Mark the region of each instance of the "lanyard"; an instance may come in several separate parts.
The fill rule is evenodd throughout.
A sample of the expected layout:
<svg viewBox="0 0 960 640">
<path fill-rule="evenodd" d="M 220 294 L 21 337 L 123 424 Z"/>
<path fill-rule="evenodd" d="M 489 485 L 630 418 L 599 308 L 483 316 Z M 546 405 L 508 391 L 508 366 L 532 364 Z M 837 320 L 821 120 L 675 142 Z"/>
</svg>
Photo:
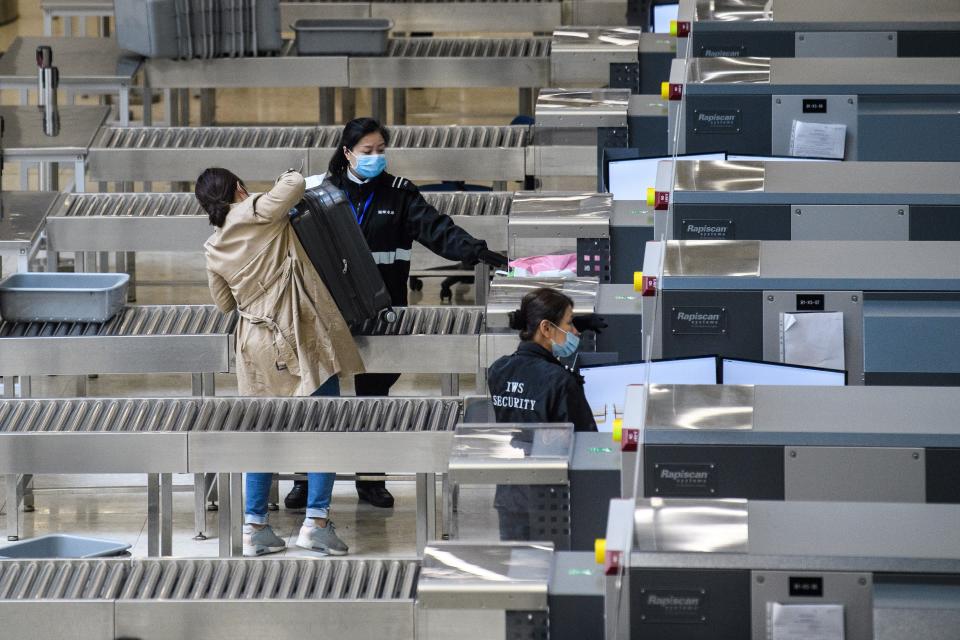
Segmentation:
<svg viewBox="0 0 960 640">
<path fill-rule="evenodd" d="M 359 214 L 358 214 L 357 210 L 352 201 L 348 197 L 348 201 L 352 210 L 357 221 L 358 225 L 362 225 L 363 221 L 375 194 L 372 192 L 364 204 L 363 208 Z"/>
</svg>

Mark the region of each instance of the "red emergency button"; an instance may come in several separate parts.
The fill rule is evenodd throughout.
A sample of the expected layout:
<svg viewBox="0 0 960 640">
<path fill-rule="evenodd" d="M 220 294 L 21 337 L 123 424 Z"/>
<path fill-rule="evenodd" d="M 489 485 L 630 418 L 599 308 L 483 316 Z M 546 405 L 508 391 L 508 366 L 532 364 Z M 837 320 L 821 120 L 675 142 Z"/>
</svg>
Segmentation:
<svg viewBox="0 0 960 640">
<path fill-rule="evenodd" d="M 641 296 L 647 297 L 656 295 L 657 291 L 657 276 L 643 275 L 641 279 L 641 291 L 640 289 Z M 626 436 L 624 436 L 624 443 L 626 440 Z"/>
<path fill-rule="evenodd" d="M 688 21 L 682 21 L 672 20 L 670 24 L 670 35 L 677 37 L 688 37 L 691 29 L 691 23 Z"/>
<path fill-rule="evenodd" d="M 661 82 L 661 97 L 663 100 L 676 101 L 682 99 L 683 91 L 683 85 L 679 83 Z"/>
<path fill-rule="evenodd" d="M 656 191 L 654 195 L 654 209 L 657 211 L 669 210 L 670 198 L 670 193 L 667 191 Z"/>
<path fill-rule="evenodd" d="M 606 550 L 604 565 L 604 573 L 609 576 L 617 574 L 621 565 L 622 557 L 622 552 L 618 550 Z"/>
</svg>

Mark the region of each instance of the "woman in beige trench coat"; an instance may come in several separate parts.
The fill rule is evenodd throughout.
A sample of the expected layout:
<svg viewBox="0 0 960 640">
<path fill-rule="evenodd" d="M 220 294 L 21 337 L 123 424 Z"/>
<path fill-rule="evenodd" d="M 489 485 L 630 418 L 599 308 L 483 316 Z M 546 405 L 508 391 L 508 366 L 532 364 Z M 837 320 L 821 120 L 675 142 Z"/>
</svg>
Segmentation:
<svg viewBox="0 0 960 640">
<path fill-rule="evenodd" d="M 292 170 L 282 174 L 269 192 L 249 195 L 243 181 L 226 169 L 210 168 L 198 177 L 195 194 L 216 229 L 205 245 L 209 287 L 215 303 L 223 312 L 237 311 L 239 318 L 236 335 L 236 362 L 239 392 L 243 396 L 282 396 L 339 395 L 339 377 L 364 372 L 363 365 L 347 325 L 290 226 L 288 213 L 304 196 L 304 177 Z M 338 537 L 328 514 L 335 473 L 309 473 L 308 478 L 308 506 L 296 545 L 333 555 L 344 555 L 349 549 Z M 285 542 L 267 525 L 267 505 L 272 473 L 249 473 L 246 479 L 244 555 L 260 555 L 284 550 Z"/>
</svg>

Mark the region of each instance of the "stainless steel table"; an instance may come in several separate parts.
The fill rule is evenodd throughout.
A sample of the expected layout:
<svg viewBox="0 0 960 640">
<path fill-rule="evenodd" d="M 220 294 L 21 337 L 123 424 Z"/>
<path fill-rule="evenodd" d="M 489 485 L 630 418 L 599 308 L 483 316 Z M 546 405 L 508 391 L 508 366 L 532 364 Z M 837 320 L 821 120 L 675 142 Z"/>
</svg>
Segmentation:
<svg viewBox="0 0 960 640">
<path fill-rule="evenodd" d="M 49 136 L 43 133 L 43 115 L 36 107 L 16 106 L 1 106 L 0 113 L 5 122 L 5 132 L 3 142 L 4 160 L 21 162 L 21 190 L 29 190 L 27 163 L 36 163 L 40 167 L 40 191 L 58 191 L 58 168 L 60 163 L 72 163 L 74 167 L 74 189 L 81 192 L 85 190 L 86 160 L 89 149 L 94 139 L 109 115 L 110 108 L 97 106 L 66 106 L 59 109 L 61 126 L 59 136 Z"/>
<path fill-rule="evenodd" d="M 28 271 L 28 263 L 38 250 L 46 216 L 57 200 L 57 194 L 50 192 L 1 192 L 0 197 L 0 277 L 2 277 L 4 259 L 15 265 L 15 271 L 24 272 Z"/>
<path fill-rule="evenodd" d="M 0 89 L 19 89 L 21 105 L 28 104 L 30 91 L 37 89 L 37 67 L 35 53 L 37 47 L 43 45 L 50 46 L 53 52 L 53 63 L 60 71 L 60 87 L 70 94 L 78 92 L 118 96 L 118 120 L 122 126 L 129 126 L 129 99 L 130 89 L 143 61 L 139 56 L 119 49 L 114 39 L 30 37 L 17 37 L 0 60 Z"/>
</svg>

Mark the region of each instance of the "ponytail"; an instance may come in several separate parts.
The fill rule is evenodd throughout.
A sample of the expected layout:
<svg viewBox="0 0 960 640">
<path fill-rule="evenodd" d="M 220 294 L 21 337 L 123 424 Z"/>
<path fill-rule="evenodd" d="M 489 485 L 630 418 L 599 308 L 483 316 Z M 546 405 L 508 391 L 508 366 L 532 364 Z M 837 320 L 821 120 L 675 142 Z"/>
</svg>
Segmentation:
<svg viewBox="0 0 960 640">
<path fill-rule="evenodd" d="M 567 310 L 573 307 L 573 301 L 566 295 L 554 289 L 548 288 L 541 288 L 525 294 L 519 310 L 508 313 L 509 328 L 520 332 L 519 336 L 522 341 L 529 341 L 533 339 L 541 322 L 545 320 L 556 325 L 560 324 Z"/>
</svg>

